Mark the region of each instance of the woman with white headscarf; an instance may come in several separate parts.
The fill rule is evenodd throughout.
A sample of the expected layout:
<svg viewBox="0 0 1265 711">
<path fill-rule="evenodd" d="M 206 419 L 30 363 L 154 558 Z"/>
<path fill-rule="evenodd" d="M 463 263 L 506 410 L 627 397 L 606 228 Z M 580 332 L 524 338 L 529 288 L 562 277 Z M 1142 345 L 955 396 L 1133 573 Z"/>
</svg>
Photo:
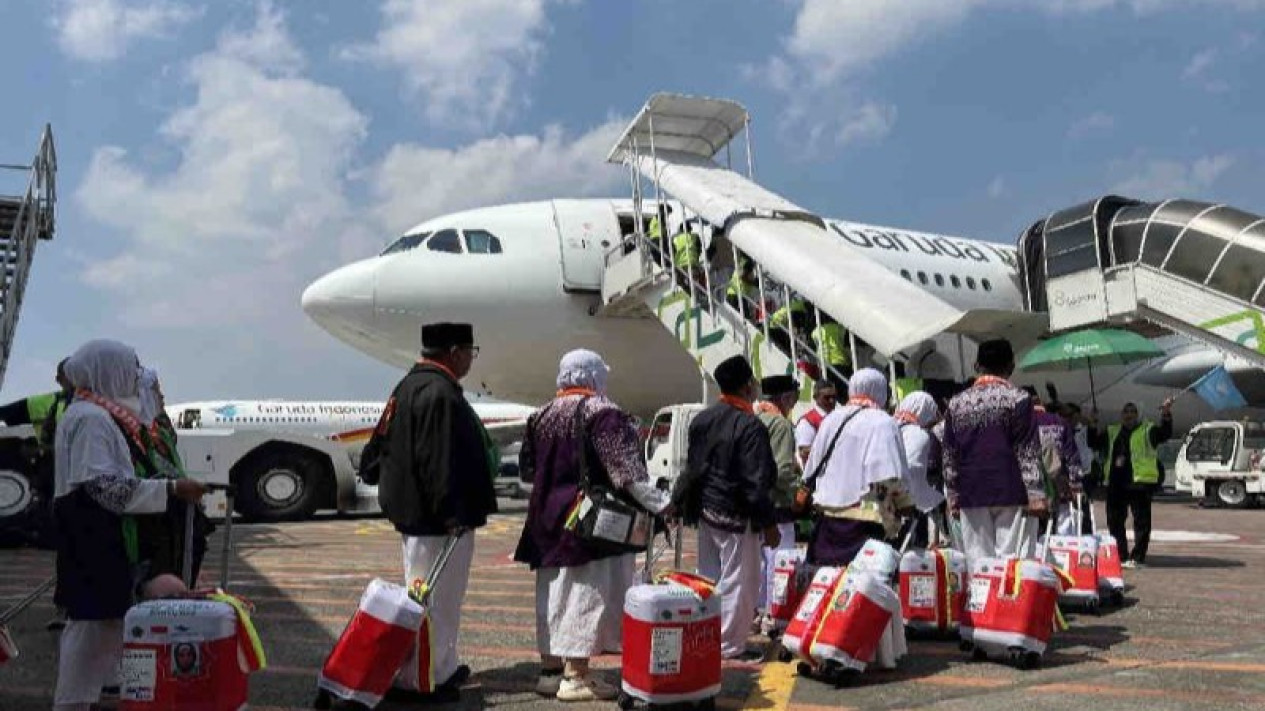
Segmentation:
<svg viewBox="0 0 1265 711">
<path fill-rule="evenodd" d="M 140 409 L 138 361 L 135 351 L 122 343 L 100 339 L 83 345 L 66 363 L 67 377 L 76 388 L 75 397 L 57 430 L 55 444 L 55 515 L 59 529 L 56 604 L 66 609 L 69 620 L 61 638 L 58 675 L 54 704 L 55 711 L 86 711 L 99 699 L 100 691 L 121 657 L 123 640 L 122 618 L 135 600 L 143 544 L 138 537 L 135 517 L 166 512 L 171 496 L 193 503 L 201 498 L 205 488 L 191 480 L 139 479 L 133 451 L 144 451 Z"/>
<path fill-rule="evenodd" d="M 533 486 L 526 522 L 514 559 L 536 570 L 537 642 L 542 660 L 537 692 L 565 702 L 615 698 L 617 689 L 589 673 L 589 657 L 619 647 L 623 596 L 632 582 L 632 555 L 595 550 L 566 528 L 565 522 L 580 492 L 580 457 L 584 455 L 590 480 L 625 492 L 647 510 L 660 514 L 668 505 L 670 497 L 650 484 L 634 420 L 605 396 L 609 369 L 598 354 L 584 349 L 567 353 L 561 360 L 557 396 L 529 418 L 520 457 L 520 468 L 532 478 Z"/>
<path fill-rule="evenodd" d="M 888 396 L 888 381 L 878 370 L 867 368 L 855 372 L 848 382 L 849 399 L 845 407 L 837 408 L 822 422 L 805 467 L 807 487 L 814 490 L 813 502 L 817 518 L 807 555 L 809 563 L 816 565 L 844 566 L 849 564 L 868 539 L 883 540 L 899 532 L 897 511 L 912 506 L 904 484 L 909 476 L 901 434 L 897 422 L 884 411 Z"/>
<path fill-rule="evenodd" d="M 895 418 L 899 424 L 910 477 L 905 482 L 908 491 L 919 514 L 912 522 L 914 528 L 913 545 L 924 548 L 929 542 L 929 515 L 944 503 L 944 495 L 930 480 L 930 475 L 939 468 L 940 450 L 938 442 L 929 431 L 939 419 L 939 409 L 932 395 L 922 391 L 915 391 L 905 396 L 897 407 Z"/>
</svg>

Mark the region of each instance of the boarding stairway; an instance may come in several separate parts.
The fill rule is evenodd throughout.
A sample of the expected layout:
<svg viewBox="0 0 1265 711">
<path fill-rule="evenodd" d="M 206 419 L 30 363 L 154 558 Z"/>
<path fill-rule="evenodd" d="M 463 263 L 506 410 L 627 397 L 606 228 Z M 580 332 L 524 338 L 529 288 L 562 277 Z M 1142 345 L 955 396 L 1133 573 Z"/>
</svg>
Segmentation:
<svg viewBox="0 0 1265 711">
<path fill-rule="evenodd" d="M 607 161 L 630 167 L 635 217 L 634 233 L 606 254 L 600 314 L 609 317 L 654 317 L 673 332 L 706 374 L 730 355 L 746 354 L 761 376 L 799 371 L 829 375 L 846 383 L 846 373 L 833 372 L 807 334 L 822 323 L 823 312 L 848 330 L 852 365 L 886 363 L 891 375 L 919 376 L 906 367 L 941 334 L 953 333 L 978 339 L 1011 329 L 1035 334 L 1034 320 L 1024 313 L 958 309 L 843 245 L 821 218 L 755 183 L 746 109 L 733 101 L 657 93 L 646 103 L 611 150 Z M 672 239 L 682 224 L 694 224 L 703 239 L 702 266 L 690 273 L 672 267 L 677 258 Z M 778 336 L 764 317 L 794 296 L 808 304 L 808 327 Z M 743 258 L 755 262 L 758 295 L 732 306 L 724 298 L 730 275 Z M 673 206 L 660 248 L 647 239 L 648 221 L 664 205 Z M 732 169 L 732 142 L 746 134 L 746 176 Z"/>
<path fill-rule="evenodd" d="M 3 275 L 0 279 L 0 385 L 2 385 L 11 353 L 19 315 L 37 243 L 41 240 L 52 240 L 55 226 L 54 217 L 56 197 L 56 158 L 51 127 L 45 126 L 34 160 L 28 165 L 0 165 L 0 169 L 5 173 L 24 177 L 25 188 L 19 194 L 11 196 L 0 194 L 0 262 L 3 266 Z"/>
<path fill-rule="evenodd" d="M 1064 331 L 1100 324 L 1126 324 L 1148 321 L 1265 368 L 1265 218 L 1225 205 L 1178 199 L 1147 203 L 1116 196 L 1107 196 L 1056 212 L 1025 231 L 1018 241 L 1026 307 L 1035 312 L 1047 312 L 1051 331 Z"/>
</svg>

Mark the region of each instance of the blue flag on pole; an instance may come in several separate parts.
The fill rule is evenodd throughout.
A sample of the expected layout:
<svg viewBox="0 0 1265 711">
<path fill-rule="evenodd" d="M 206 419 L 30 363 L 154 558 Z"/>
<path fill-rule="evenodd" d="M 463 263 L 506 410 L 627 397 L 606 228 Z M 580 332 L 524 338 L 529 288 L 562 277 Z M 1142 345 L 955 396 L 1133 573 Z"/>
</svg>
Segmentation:
<svg viewBox="0 0 1265 711">
<path fill-rule="evenodd" d="M 1206 401 L 1216 411 L 1247 406 L 1247 402 L 1235 385 L 1229 374 L 1223 366 L 1218 366 L 1197 381 L 1192 387 L 1200 397 Z"/>
</svg>

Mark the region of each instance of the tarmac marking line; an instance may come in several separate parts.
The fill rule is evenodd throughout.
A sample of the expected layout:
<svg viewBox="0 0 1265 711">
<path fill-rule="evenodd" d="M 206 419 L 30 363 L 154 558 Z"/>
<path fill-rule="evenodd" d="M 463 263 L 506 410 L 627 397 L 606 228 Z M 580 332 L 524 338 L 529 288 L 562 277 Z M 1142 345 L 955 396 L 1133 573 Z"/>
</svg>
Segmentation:
<svg viewBox="0 0 1265 711">
<path fill-rule="evenodd" d="M 1187 701 L 1208 702 L 1213 700 L 1239 702 L 1265 701 L 1265 694 L 1248 694 L 1206 689 L 1194 692 L 1175 689 L 1131 688 L 1105 684 L 1098 684 L 1058 682 L 1027 687 L 1026 690 L 1041 693 L 1104 696 L 1110 696 L 1120 698 L 1161 698 Z"/>
</svg>

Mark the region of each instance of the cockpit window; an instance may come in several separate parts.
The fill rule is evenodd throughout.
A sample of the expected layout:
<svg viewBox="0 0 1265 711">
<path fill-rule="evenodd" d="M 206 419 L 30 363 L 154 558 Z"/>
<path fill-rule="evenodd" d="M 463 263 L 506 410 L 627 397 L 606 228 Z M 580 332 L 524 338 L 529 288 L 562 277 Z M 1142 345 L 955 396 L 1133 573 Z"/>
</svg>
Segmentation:
<svg viewBox="0 0 1265 711">
<path fill-rule="evenodd" d="M 447 229 L 435 233 L 426 243 L 427 248 L 432 251 L 460 254 L 463 250 L 457 230 Z"/>
<path fill-rule="evenodd" d="M 382 252 L 380 256 L 385 256 L 391 254 L 407 251 L 415 248 L 421 244 L 430 234 L 428 231 L 423 233 L 419 233 L 404 235 L 391 244 Z"/>
<path fill-rule="evenodd" d="M 473 254 L 498 254 L 502 253 L 501 243 L 496 236 L 484 230 L 464 230 L 464 234 L 467 252 Z"/>
</svg>

